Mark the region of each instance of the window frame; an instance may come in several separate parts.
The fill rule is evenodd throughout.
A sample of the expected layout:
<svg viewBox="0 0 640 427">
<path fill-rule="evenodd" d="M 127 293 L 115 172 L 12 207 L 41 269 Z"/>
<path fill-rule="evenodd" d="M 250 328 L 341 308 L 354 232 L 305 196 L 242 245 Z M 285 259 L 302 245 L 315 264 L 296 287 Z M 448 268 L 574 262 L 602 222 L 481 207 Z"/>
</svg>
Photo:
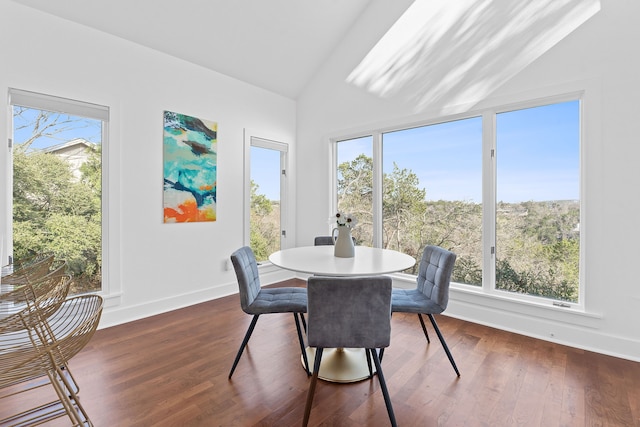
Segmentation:
<svg viewBox="0 0 640 427">
<path fill-rule="evenodd" d="M 109 239 L 110 233 L 109 222 L 109 185 L 108 174 L 110 111 L 108 106 L 46 94 L 13 88 L 9 88 L 7 97 L 9 141 L 6 159 L 5 184 L 0 192 L 4 192 L 4 204 L 0 206 L 3 212 L 12 212 L 13 208 L 12 198 L 13 178 L 13 157 L 11 151 L 13 147 L 13 106 L 17 105 L 29 108 L 50 111 L 98 120 L 102 121 L 101 138 L 101 218 L 102 259 L 101 263 L 102 277 L 101 290 L 95 293 L 111 299 L 106 303 L 110 306 L 119 303 L 120 287 L 111 285 L 110 274 L 110 248 Z M 4 216 L 5 220 L 0 223 L 0 228 L 5 236 L 3 249 L 8 248 L 3 257 L 12 252 L 12 214 Z"/>
<path fill-rule="evenodd" d="M 557 94 L 507 102 L 497 102 L 493 105 L 460 113 L 409 121 L 376 128 L 367 128 L 329 137 L 332 177 L 330 190 L 332 211 L 335 211 L 337 203 L 337 144 L 342 141 L 368 136 L 373 136 L 373 181 L 374 194 L 373 199 L 374 247 L 382 247 L 382 137 L 384 133 L 417 127 L 435 125 L 475 117 L 482 117 L 482 219 L 483 229 L 482 233 L 483 267 L 481 287 L 452 282 L 451 289 L 470 294 L 480 294 L 490 298 L 520 303 L 534 306 L 569 309 L 584 313 L 586 306 L 585 239 L 585 185 L 586 181 L 584 148 L 585 142 L 585 89 L 581 89 Z M 495 253 L 490 252 L 496 245 L 496 197 L 497 185 L 495 149 L 497 145 L 496 116 L 500 113 L 560 103 L 569 101 L 579 101 L 579 166 L 580 222 L 581 226 L 580 239 L 579 283 L 578 288 L 579 296 L 577 302 L 559 301 L 544 297 L 510 292 L 496 288 L 496 264 Z M 403 273 L 398 276 L 410 276 Z"/>
<path fill-rule="evenodd" d="M 245 131 L 244 164 L 244 180 L 243 227 L 243 244 L 249 246 L 250 242 L 251 175 L 251 147 L 257 147 L 274 150 L 280 152 L 280 166 L 281 170 L 280 177 L 280 245 L 281 249 L 286 249 L 289 235 L 289 214 L 288 179 L 289 144 L 271 139 L 260 137 Z"/>
</svg>

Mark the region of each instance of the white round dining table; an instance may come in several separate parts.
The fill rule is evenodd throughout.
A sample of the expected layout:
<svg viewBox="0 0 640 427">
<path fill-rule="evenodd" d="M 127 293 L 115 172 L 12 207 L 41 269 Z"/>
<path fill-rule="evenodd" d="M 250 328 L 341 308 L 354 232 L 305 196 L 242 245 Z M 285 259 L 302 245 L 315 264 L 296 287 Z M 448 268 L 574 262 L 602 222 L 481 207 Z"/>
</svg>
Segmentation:
<svg viewBox="0 0 640 427">
<path fill-rule="evenodd" d="M 361 276 L 387 274 L 402 271 L 414 267 L 415 259 L 409 255 L 393 250 L 359 246 L 355 246 L 355 256 L 351 258 L 343 258 L 334 256 L 334 246 L 324 245 L 322 246 L 306 246 L 281 250 L 269 255 L 269 261 L 273 264 L 287 270 L 317 275 L 340 276 Z"/>
<path fill-rule="evenodd" d="M 408 255 L 392 250 L 359 246 L 355 246 L 355 256 L 351 258 L 342 258 L 334 256 L 334 246 L 307 246 L 281 250 L 270 255 L 269 260 L 272 264 L 288 270 L 316 275 L 331 276 L 368 276 L 386 274 L 402 271 L 414 266 L 416 260 Z M 359 381 L 369 378 L 369 370 L 364 349 L 344 348 L 324 349 L 318 377 L 329 382 L 347 383 Z M 306 350 L 308 360 L 313 361 L 315 357 L 315 349 L 308 346 Z"/>
</svg>

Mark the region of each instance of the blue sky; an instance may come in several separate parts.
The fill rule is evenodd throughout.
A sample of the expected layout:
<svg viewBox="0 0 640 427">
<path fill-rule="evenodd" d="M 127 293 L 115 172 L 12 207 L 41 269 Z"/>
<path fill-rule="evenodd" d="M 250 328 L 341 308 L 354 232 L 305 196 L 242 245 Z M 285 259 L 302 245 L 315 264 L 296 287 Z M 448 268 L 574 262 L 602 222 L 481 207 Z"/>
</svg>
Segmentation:
<svg viewBox="0 0 640 427">
<path fill-rule="evenodd" d="M 279 194 L 280 192 L 280 152 L 275 150 L 267 149 L 256 147 L 251 147 L 250 159 L 251 167 L 251 178 L 255 183 L 259 185 L 258 193 L 266 196 L 271 200 L 280 200 Z"/>
<path fill-rule="evenodd" d="M 54 138 L 46 137 L 40 138 L 30 147 L 34 149 L 40 149 L 64 143 L 77 138 L 83 138 L 89 141 L 97 144 L 101 143 L 101 120 L 85 118 L 76 116 L 69 116 L 65 114 L 60 114 L 59 124 L 70 118 L 74 121 L 65 125 L 69 130 L 55 134 Z M 33 126 L 28 126 L 21 129 L 22 125 L 34 123 L 40 110 L 34 109 L 25 109 L 21 117 L 14 117 L 14 143 L 19 144 L 24 142 L 32 136 Z"/>
<path fill-rule="evenodd" d="M 499 114 L 497 118 L 498 145 L 497 158 L 498 179 L 500 183 L 497 194 L 498 200 L 508 201 L 579 200 L 579 182 L 580 152 L 579 141 L 580 137 L 579 102 L 573 101 L 547 106 Z M 520 200 L 522 194 L 530 195 L 524 200 Z"/>
<path fill-rule="evenodd" d="M 499 201 L 511 202 L 579 199 L 579 101 L 573 101 L 546 106 L 502 113 L 497 115 L 497 197 Z M 383 134 L 383 168 L 385 173 L 391 173 L 394 161 L 400 169 L 409 169 L 417 175 L 420 188 L 426 188 L 426 200 L 460 200 L 480 202 L 482 194 L 482 124 L 480 116 L 468 119 Z M 371 156 L 371 136 L 339 143 L 338 150 L 339 162 L 350 161 L 361 152 Z"/>
<path fill-rule="evenodd" d="M 573 101 L 545 106 L 502 113 L 497 115 L 497 200 L 509 202 L 579 199 L 579 101 Z M 482 125 L 480 116 L 468 119 L 388 133 L 383 136 L 383 167 L 386 174 L 392 171 L 394 162 L 401 168 L 409 169 L 417 175 L 420 188 L 426 188 L 427 200 L 460 200 L 480 202 L 482 187 L 481 163 Z M 272 150 L 251 149 L 252 179 L 259 184 L 259 192 L 274 200 L 279 198 L 279 153 Z M 99 144 L 101 133 L 99 120 L 77 118 L 72 130 L 56 135 L 55 139 L 42 138 L 31 147 L 41 148 L 62 143 L 80 137 Z M 372 156 L 371 136 L 338 143 L 339 162 L 349 161 L 361 153 Z M 31 128 L 14 131 L 14 143 L 21 143 L 31 135 Z M 32 121 L 38 110 L 31 110 L 25 121 Z M 18 127 L 22 122 L 17 118 L 13 127 Z"/>
</svg>

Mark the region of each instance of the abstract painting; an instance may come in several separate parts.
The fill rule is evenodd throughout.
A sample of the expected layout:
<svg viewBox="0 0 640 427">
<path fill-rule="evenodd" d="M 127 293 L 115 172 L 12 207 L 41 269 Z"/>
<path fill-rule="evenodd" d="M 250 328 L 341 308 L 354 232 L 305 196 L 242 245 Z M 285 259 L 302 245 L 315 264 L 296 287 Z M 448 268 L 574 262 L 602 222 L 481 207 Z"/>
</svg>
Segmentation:
<svg viewBox="0 0 640 427">
<path fill-rule="evenodd" d="M 174 223 L 216 221 L 217 160 L 217 123 L 169 111 L 164 111 L 164 195 L 163 199 L 164 207 L 164 223 Z"/>
</svg>

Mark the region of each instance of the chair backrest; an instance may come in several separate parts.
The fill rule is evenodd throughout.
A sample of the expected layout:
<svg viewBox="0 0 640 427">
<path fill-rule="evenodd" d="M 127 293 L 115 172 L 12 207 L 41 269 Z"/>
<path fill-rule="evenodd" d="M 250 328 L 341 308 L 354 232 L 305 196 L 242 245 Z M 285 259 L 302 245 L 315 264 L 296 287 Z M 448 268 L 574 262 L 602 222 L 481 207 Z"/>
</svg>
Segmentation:
<svg viewBox="0 0 640 427">
<path fill-rule="evenodd" d="M 0 344 L 3 350 L 0 354 L 0 388 L 37 378 L 45 375 L 56 367 L 67 365 L 68 360 L 84 348 L 93 335 L 97 328 L 102 310 L 103 300 L 99 295 L 89 294 L 60 300 L 61 292 L 50 296 L 51 298 L 39 300 L 37 304 L 28 306 L 16 315 L 0 320 Z M 41 311 L 53 305 L 54 299 L 58 309 L 53 316 L 48 316 Z"/>
<path fill-rule="evenodd" d="M 247 312 L 249 306 L 253 303 L 261 288 L 258 269 L 255 255 L 250 247 L 245 246 L 232 253 L 231 260 L 233 264 L 237 279 L 242 310 Z"/>
<path fill-rule="evenodd" d="M 334 236 L 316 236 L 314 240 L 314 246 L 331 245 L 335 245 L 335 241 L 333 237 Z M 352 239 L 354 243 L 355 245 L 356 243 L 356 239 L 352 235 Z"/>
<path fill-rule="evenodd" d="M 23 285 L 40 278 L 48 274 L 54 260 L 54 255 L 46 253 L 48 254 L 39 254 L 20 263 L 16 263 L 14 266 L 14 271 L 0 280 L 3 284 L 16 285 Z"/>
<path fill-rule="evenodd" d="M 314 240 L 314 245 L 316 246 L 329 245 L 333 245 L 335 244 L 334 240 L 332 236 L 316 236 Z"/>
<path fill-rule="evenodd" d="M 64 365 L 85 347 L 96 331 L 101 317 L 103 306 L 103 299 L 97 294 L 85 294 L 66 299 L 56 313 L 48 319 L 43 335 L 51 344 L 52 352 L 51 356 L 59 366 Z"/>
<path fill-rule="evenodd" d="M 389 346 L 391 326 L 391 302 L 392 282 L 390 277 L 385 276 L 363 277 L 339 277 L 313 276 L 308 278 L 308 315 L 307 336 L 309 346 L 328 348 L 338 347 L 355 348 L 381 348 Z"/>
<path fill-rule="evenodd" d="M 51 290 L 55 286 L 62 276 L 67 276 L 66 271 L 67 265 L 64 261 L 57 264 L 56 268 L 45 275 L 34 280 L 10 286 L 14 288 L 10 291 L 0 294 L 0 302 L 9 302 L 16 306 L 30 301 L 34 301 Z M 69 276 L 66 280 L 72 280 Z"/>
<path fill-rule="evenodd" d="M 24 292 L 24 296 L 15 301 L 11 301 L 13 307 L 9 308 L 6 317 L 0 317 L 0 335 L 35 328 L 40 322 L 45 321 L 57 311 L 68 295 L 71 280 L 71 276 L 60 276 L 43 279 L 43 283 L 39 284 L 38 293 L 32 289 L 30 285 L 22 287 L 19 292 Z"/>
<path fill-rule="evenodd" d="M 456 254 L 438 246 L 429 245 L 425 247 L 419 266 L 419 272 L 417 278 L 417 288 L 420 291 L 444 311 L 448 305 L 450 280 L 457 255 Z"/>
</svg>

